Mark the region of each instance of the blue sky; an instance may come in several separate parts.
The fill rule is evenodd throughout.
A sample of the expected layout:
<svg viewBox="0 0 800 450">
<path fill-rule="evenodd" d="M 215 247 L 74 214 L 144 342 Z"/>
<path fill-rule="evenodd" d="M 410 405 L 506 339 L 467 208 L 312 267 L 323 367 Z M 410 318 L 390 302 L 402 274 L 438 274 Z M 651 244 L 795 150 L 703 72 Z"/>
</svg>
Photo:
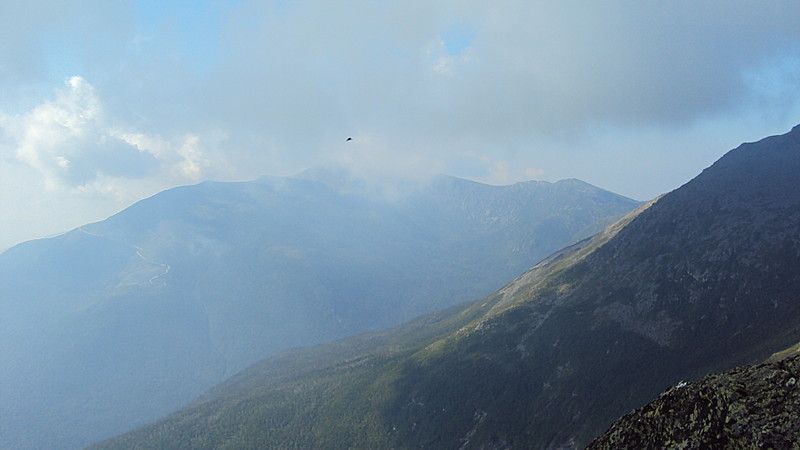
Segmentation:
<svg viewBox="0 0 800 450">
<path fill-rule="evenodd" d="M 248 180 L 265 174 L 288 175 L 313 166 L 343 166 L 362 177 L 424 179 L 437 172 L 501 185 L 534 178 L 551 181 L 574 177 L 637 199 L 648 199 L 679 186 L 739 143 L 785 132 L 800 121 L 800 1 L 709 1 L 596 1 L 351 0 L 197 1 L 7 0 L 0 9 L 0 248 L 102 219 L 140 199 L 170 187 L 208 180 Z"/>
</svg>

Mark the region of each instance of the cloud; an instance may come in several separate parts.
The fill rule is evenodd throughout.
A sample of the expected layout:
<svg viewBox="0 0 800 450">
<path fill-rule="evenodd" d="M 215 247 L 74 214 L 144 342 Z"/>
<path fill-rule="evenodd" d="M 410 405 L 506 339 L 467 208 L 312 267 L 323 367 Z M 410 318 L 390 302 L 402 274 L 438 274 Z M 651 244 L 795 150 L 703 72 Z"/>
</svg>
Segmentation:
<svg viewBox="0 0 800 450">
<path fill-rule="evenodd" d="M 121 192 L 115 192 L 112 186 L 127 190 L 124 184 L 148 178 L 160 179 L 165 186 L 177 183 L 196 182 L 223 171 L 226 163 L 214 160 L 200 135 L 190 132 L 171 138 L 139 132 L 126 125 L 118 123 L 106 109 L 94 87 L 79 75 L 66 79 L 63 89 L 56 91 L 54 99 L 38 105 L 28 112 L 18 116 L 2 115 L 2 129 L 5 136 L 4 154 L 15 154 L 15 160 L 39 171 L 46 190 L 74 189 L 78 192 L 87 193 L 96 189 L 96 194 L 120 197 Z M 224 138 L 224 133 L 206 133 L 213 144 Z"/>
<path fill-rule="evenodd" d="M 486 183 L 496 185 L 508 185 L 513 183 L 541 178 L 545 172 L 543 169 L 531 168 L 532 167 L 524 168 L 515 167 L 506 161 L 498 161 L 494 162 L 484 157 L 480 161 L 488 166 L 488 175 L 480 180 Z"/>
<path fill-rule="evenodd" d="M 206 169 L 210 166 L 209 161 L 204 155 L 201 146 L 199 137 L 190 133 L 185 138 L 183 144 L 176 150 L 181 159 L 177 167 L 177 171 L 178 175 L 184 178 L 195 181 L 202 180 L 206 173 Z"/>
<path fill-rule="evenodd" d="M 352 140 L 345 140 L 329 147 L 325 157 L 314 164 L 314 170 L 333 170 L 339 179 L 340 188 L 376 195 L 386 199 L 399 199 L 425 185 L 435 176 L 444 172 L 444 163 L 411 150 L 403 152 L 386 144 L 380 137 L 363 132 L 352 135 Z"/>
<path fill-rule="evenodd" d="M 229 131 L 232 141 L 266 172 L 299 170 L 322 160 L 331 144 L 359 131 L 380 138 L 385 151 L 437 161 L 453 161 L 475 151 L 516 166 L 542 167 L 534 161 L 523 161 L 531 151 L 541 152 L 541 141 L 568 159 L 576 140 L 587 143 L 597 128 L 688 130 L 702 121 L 741 117 L 763 109 L 788 118 L 799 106 L 800 84 L 795 83 L 800 32 L 791 18 L 800 16 L 800 5 L 795 2 L 759 3 L 740 0 L 713 7 L 686 1 L 648 3 L 575 1 L 552 3 L 513 1 L 491 2 L 354 2 L 346 4 L 313 1 L 281 4 L 254 1 L 241 3 L 227 18 L 216 47 L 220 60 L 194 88 L 177 97 L 172 104 L 189 104 L 203 122 Z M 776 85 L 783 104 L 753 81 L 767 76 Z M 782 77 L 770 76 L 775 61 L 786 61 Z"/>
<path fill-rule="evenodd" d="M 778 55 L 798 60 L 797 47 L 800 31 L 787 17 L 800 17 L 797 4 L 783 3 L 766 5 L 754 2 L 732 2 L 725 6 L 680 1 L 676 2 L 499 2 L 487 8 L 484 15 L 475 19 L 476 36 L 471 51 L 474 70 L 462 75 L 452 100 L 457 106 L 458 126 L 481 133 L 526 134 L 569 134 L 582 132 L 595 123 L 629 126 L 671 126 L 690 123 L 710 115 L 728 114 L 746 106 L 755 92 L 749 89 L 743 73 L 757 68 L 765 61 Z"/>
<path fill-rule="evenodd" d="M 146 170 L 147 161 L 139 152 L 108 132 L 105 113 L 92 86 L 81 77 L 75 76 L 66 80 L 65 87 L 57 92 L 54 100 L 40 104 L 22 116 L 2 116 L 2 128 L 10 145 L 5 148 L 5 153 L 14 152 L 16 160 L 37 170 L 42 174 L 46 188 L 52 191 L 61 187 L 75 187 L 85 185 L 101 174 L 120 175 L 133 175 Z"/>
<path fill-rule="evenodd" d="M 202 136 L 195 133 L 189 132 L 170 140 L 141 133 L 121 133 L 118 137 L 142 152 L 146 152 L 154 156 L 158 161 L 161 167 L 161 172 L 157 175 L 165 177 L 176 182 L 196 182 L 214 176 L 223 176 L 233 170 L 219 151 L 227 137 L 226 133 L 215 130 Z"/>
<path fill-rule="evenodd" d="M 127 103 L 124 113 L 150 122 L 146 126 L 166 135 L 199 126 L 225 129 L 253 153 L 266 140 L 288 149 L 300 166 L 316 159 L 322 145 L 356 129 L 386 136 L 386 141 L 395 141 L 400 133 L 418 136 L 418 142 L 435 142 L 440 151 L 452 151 L 452 135 L 468 133 L 472 139 L 534 139 L 541 135 L 568 136 L 584 132 L 599 123 L 617 126 L 684 126 L 711 116 L 738 114 L 763 102 L 764 93 L 751 82 L 770 72 L 773 59 L 799 60 L 797 20 L 800 7 L 795 1 L 758 2 L 740 1 L 699 5 L 683 0 L 671 2 L 571 1 L 552 3 L 519 1 L 481 2 L 474 1 L 386 2 L 359 0 L 344 4 L 324 1 L 278 2 L 254 1 L 231 2 L 203 32 L 189 27 L 170 29 L 168 23 L 180 23 L 180 10 L 168 9 L 169 20 L 146 25 L 121 21 L 114 9 L 100 9 L 120 30 L 127 31 L 128 49 L 115 61 L 83 41 L 92 54 L 81 59 L 115 68 L 114 76 L 102 80 L 103 89 L 116 104 Z M 192 14 L 208 22 L 212 4 L 194 7 Z M 790 77 L 778 80 L 792 99 L 799 94 Z M 48 24 L 52 21 L 29 19 L 36 24 Z M 51 40 L 70 38 L 55 33 Z"/>
<path fill-rule="evenodd" d="M 0 240 L 0 249 L 22 236 L 30 238 L 62 231 L 69 227 L 102 218 L 140 199 L 172 186 L 193 183 L 215 177 L 225 178 L 231 169 L 221 150 L 227 135 L 220 130 L 210 130 L 200 133 L 188 131 L 168 136 L 140 130 L 119 120 L 108 108 L 94 86 L 80 76 L 72 76 L 65 80 L 62 87 L 54 92 L 53 97 L 18 115 L 0 114 L 0 177 L 4 182 L 0 208 L 15 218 L 4 220 L 11 227 L 23 220 L 37 221 L 37 225 L 29 224 L 22 232 L 5 231 L 6 241 Z M 49 214 L 52 220 L 42 219 Z"/>
<path fill-rule="evenodd" d="M 642 200 L 673 188 L 740 142 L 786 131 L 800 119 L 800 3 L 793 0 L 762 2 L 746 0 L 706 3 L 684 0 L 653 2 L 570 0 L 562 2 L 439 0 L 329 2 L 322 0 L 288 2 L 260 0 L 200 2 L 190 8 L 166 7 L 157 2 L 108 2 L 89 0 L 19 2 L 0 3 L 0 149 L 5 167 L 25 168 L 27 186 L 45 183 L 50 191 L 96 199 L 135 199 L 167 187 L 206 179 L 243 180 L 266 174 L 287 175 L 320 164 L 343 164 L 363 173 L 391 174 L 437 171 L 496 183 L 516 181 L 526 177 L 555 179 L 578 177 Z M 343 146 L 347 135 L 359 138 L 357 145 Z M 74 84 L 51 91 L 69 78 Z"/>
</svg>

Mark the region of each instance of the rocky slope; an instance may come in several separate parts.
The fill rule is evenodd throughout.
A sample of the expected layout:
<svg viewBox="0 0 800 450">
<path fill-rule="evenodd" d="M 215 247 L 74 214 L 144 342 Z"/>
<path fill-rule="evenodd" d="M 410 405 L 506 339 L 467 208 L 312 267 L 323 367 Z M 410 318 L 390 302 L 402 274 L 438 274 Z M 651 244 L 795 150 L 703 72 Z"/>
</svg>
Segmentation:
<svg viewBox="0 0 800 450">
<path fill-rule="evenodd" d="M 197 448 L 572 448 L 586 445 L 623 414 L 650 401 L 669 386 L 741 365 L 754 363 L 800 340 L 800 194 L 796 184 L 800 166 L 800 126 L 790 132 L 734 149 L 692 181 L 640 209 L 600 235 L 558 252 L 489 297 L 429 318 L 380 336 L 286 355 L 260 363 L 230 380 L 191 406 L 156 423 L 103 444 L 100 448 L 156 448 L 188 446 Z"/>
<path fill-rule="evenodd" d="M 674 448 L 691 449 L 724 448 L 761 448 L 784 449 L 797 448 L 800 437 L 800 355 L 772 363 L 738 368 L 728 372 L 706 376 L 700 381 L 688 383 L 681 382 L 644 407 L 617 420 L 605 434 L 595 440 L 588 448 L 597 450 L 606 449 Z"/>
<path fill-rule="evenodd" d="M 209 183 L 173 189 L 140 202 L 102 222 L 90 224 L 59 237 L 25 243 L 0 254 L 0 448 L 76 448 L 168 414 L 254 361 L 289 347 L 319 343 L 370 330 L 386 328 L 417 315 L 487 294 L 549 253 L 576 239 L 605 217 L 627 212 L 638 203 L 573 179 L 556 183 L 534 182 L 496 187 L 443 176 L 425 185 L 404 188 L 402 192 L 371 192 L 352 179 L 310 173 L 288 178 L 267 177 L 248 183 Z"/>
</svg>

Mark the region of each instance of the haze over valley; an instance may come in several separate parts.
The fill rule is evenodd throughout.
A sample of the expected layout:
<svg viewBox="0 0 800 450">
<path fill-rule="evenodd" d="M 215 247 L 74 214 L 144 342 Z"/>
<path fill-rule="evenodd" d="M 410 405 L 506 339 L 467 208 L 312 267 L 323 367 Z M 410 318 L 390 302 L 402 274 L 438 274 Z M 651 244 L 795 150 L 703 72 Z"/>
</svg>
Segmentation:
<svg viewBox="0 0 800 450">
<path fill-rule="evenodd" d="M 588 236 L 638 205 L 634 201 L 576 180 L 520 183 L 499 188 L 443 175 L 398 197 L 378 195 L 341 173 L 318 170 L 287 178 L 266 177 L 247 183 L 208 183 L 172 189 L 140 202 L 102 222 L 88 224 L 59 237 L 23 243 L 0 255 L 1 343 L 5 364 L 0 368 L 4 446 L 18 448 L 28 442 L 51 448 L 85 445 L 165 415 L 257 360 L 290 347 L 315 344 L 370 330 L 381 330 L 421 314 L 484 295 L 556 250 Z"/>
</svg>

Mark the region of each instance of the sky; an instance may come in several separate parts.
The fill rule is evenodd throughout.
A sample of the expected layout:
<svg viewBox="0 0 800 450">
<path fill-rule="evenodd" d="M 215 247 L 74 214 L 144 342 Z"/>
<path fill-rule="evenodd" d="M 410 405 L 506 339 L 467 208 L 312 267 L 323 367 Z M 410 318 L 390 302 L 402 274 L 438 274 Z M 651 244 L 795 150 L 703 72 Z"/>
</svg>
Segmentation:
<svg viewBox="0 0 800 450">
<path fill-rule="evenodd" d="M 682 185 L 738 144 L 788 132 L 800 119 L 800 1 L 752 1 L 728 0 L 691 1 L 379 0 L 50 0 L 4 0 L 0 5 L 0 251 L 21 241 L 52 235 L 104 218 L 163 189 L 210 180 L 239 181 L 266 175 L 287 176 L 311 167 L 344 167 L 358 175 L 378 180 L 419 179 L 442 173 L 498 185 L 533 179 L 551 181 L 573 177 L 632 198 L 644 201 Z"/>
</svg>

